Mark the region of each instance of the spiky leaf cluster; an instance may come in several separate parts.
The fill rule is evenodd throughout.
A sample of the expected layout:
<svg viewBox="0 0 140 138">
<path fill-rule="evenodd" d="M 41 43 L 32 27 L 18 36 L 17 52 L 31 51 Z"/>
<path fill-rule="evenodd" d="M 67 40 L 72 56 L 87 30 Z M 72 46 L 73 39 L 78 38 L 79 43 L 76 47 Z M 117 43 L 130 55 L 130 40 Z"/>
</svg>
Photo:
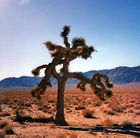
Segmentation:
<svg viewBox="0 0 140 138">
<path fill-rule="evenodd" d="M 88 46 L 83 46 L 82 50 L 80 54 L 82 58 L 87 59 L 89 56 L 90 58 L 91 52 Z"/>
<path fill-rule="evenodd" d="M 65 48 L 65 50 L 63 52 L 64 57 L 71 57 L 72 56 L 72 52 L 70 48 Z"/>
<path fill-rule="evenodd" d="M 94 90 L 94 94 L 101 100 L 103 101 L 106 100 L 105 97 L 104 91 L 101 89 L 98 88 Z"/>
<path fill-rule="evenodd" d="M 86 45 L 85 40 L 86 39 L 79 37 L 81 38 L 75 38 L 77 37 L 73 38 L 72 43 L 73 50 L 74 49 L 78 48 L 77 47 Z"/>
<path fill-rule="evenodd" d="M 60 35 L 62 36 L 60 37 L 65 37 L 69 34 L 70 30 L 70 26 L 64 26 L 63 30 Z"/>
<path fill-rule="evenodd" d="M 35 90 L 33 90 L 35 89 L 31 90 L 31 95 L 32 97 L 36 97 L 37 99 L 41 99 L 41 95 L 37 94 Z"/>
<path fill-rule="evenodd" d="M 80 80 L 77 84 L 77 88 L 78 88 L 83 91 L 85 91 L 86 90 L 85 85 L 87 84 L 81 81 Z"/>
<path fill-rule="evenodd" d="M 44 94 L 44 90 L 40 90 L 36 88 L 36 89 L 31 90 L 31 95 L 32 97 L 36 97 L 37 99 L 41 99 L 41 95 Z"/>
<path fill-rule="evenodd" d="M 40 72 L 40 70 L 36 68 L 37 69 L 32 70 L 32 74 L 35 76 L 38 76 Z"/>
<path fill-rule="evenodd" d="M 106 93 L 107 98 L 108 97 L 112 97 L 113 94 L 111 90 L 107 90 Z"/>
<path fill-rule="evenodd" d="M 98 96 L 101 100 L 105 100 L 105 97 L 111 97 L 112 95 L 112 91 L 107 89 L 108 88 L 112 88 L 113 86 L 114 85 L 110 82 L 109 81 L 108 77 L 106 75 L 98 73 L 97 73 L 95 74 L 94 74 L 91 80 L 90 84 L 91 88 L 96 96 Z M 102 77 L 103 79 L 104 77 L 105 85 L 102 83 Z M 106 85 L 106 87 L 104 86 Z"/>
<path fill-rule="evenodd" d="M 48 42 L 44 43 L 48 49 L 50 51 L 54 51 L 56 47 L 57 46 L 50 41 L 46 41 Z"/>
<path fill-rule="evenodd" d="M 111 88 L 113 88 L 113 83 L 111 82 L 106 81 L 106 83 L 105 81 L 106 87 Z"/>
</svg>

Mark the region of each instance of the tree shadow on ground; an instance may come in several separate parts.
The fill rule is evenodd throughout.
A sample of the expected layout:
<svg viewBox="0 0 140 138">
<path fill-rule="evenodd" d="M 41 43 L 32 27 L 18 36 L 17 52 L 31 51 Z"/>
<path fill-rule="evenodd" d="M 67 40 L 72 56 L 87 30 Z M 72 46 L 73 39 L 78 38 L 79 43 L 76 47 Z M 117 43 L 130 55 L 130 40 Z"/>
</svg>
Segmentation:
<svg viewBox="0 0 140 138">
<path fill-rule="evenodd" d="M 107 127 L 100 125 L 98 125 L 92 128 L 73 127 L 71 126 L 66 127 L 62 128 L 65 129 L 77 131 L 87 131 L 91 130 L 91 132 L 103 132 L 107 134 L 108 133 L 116 133 L 129 135 L 137 137 L 140 137 L 140 124 L 133 126 L 134 127 L 125 128 L 121 125 L 118 125 L 116 124 L 111 127 Z M 24 122 L 33 122 L 44 123 L 48 123 L 53 122 L 54 124 L 55 120 L 54 121 L 53 117 L 47 118 L 34 118 L 27 116 L 23 117 L 20 117 L 13 120 L 14 121 L 18 122 L 22 124 L 24 124 Z"/>
<path fill-rule="evenodd" d="M 87 131 L 91 130 L 91 132 L 103 132 L 107 134 L 108 133 L 116 133 L 117 135 L 117 133 L 121 134 L 132 135 L 130 136 L 140 137 L 140 126 L 135 125 L 135 126 L 131 128 L 126 128 L 128 129 L 124 128 L 122 128 L 124 127 L 120 125 L 109 127 L 105 127 L 101 125 L 99 125 L 93 128 L 83 128 L 73 127 L 63 128 L 65 129 L 77 131 Z"/>
<path fill-rule="evenodd" d="M 33 123 L 31 122 L 42 123 L 53 123 L 59 126 L 68 126 L 68 124 L 69 123 L 65 122 L 62 124 L 57 123 L 54 119 L 53 116 L 52 116 L 48 118 L 33 118 L 29 116 L 20 116 L 15 118 L 12 120 L 21 124 L 24 124 L 24 122 L 28 122 Z"/>
<path fill-rule="evenodd" d="M 84 117 L 87 119 L 99 119 L 99 118 L 92 116 L 88 116 L 90 117 Z"/>
<path fill-rule="evenodd" d="M 43 123 L 47 123 L 54 122 L 54 121 L 53 117 L 45 118 L 33 118 L 29 116 L 24 116 L 26 117 L 19 117 L 14 119 L 13 121 L 19 122 L 20 124 L 24 124 L 24 122 L 32 122 Z"/>
</svg>

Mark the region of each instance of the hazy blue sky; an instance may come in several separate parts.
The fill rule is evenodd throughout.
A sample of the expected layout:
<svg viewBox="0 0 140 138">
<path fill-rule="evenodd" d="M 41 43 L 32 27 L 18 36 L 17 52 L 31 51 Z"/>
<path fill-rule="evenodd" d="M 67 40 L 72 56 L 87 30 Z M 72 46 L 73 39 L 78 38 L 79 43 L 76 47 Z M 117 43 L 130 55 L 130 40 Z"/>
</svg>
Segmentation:
<svg viewBox="0 0 140 138">
<path fill-rule="evenodd" d="M 48 40 L 50 40 L 55 43 L 62 44 L 62 39 L 60 36 L 60 32 L 65 24 L 71 26 L 70 40 L 74 37 L 85 37 L 87 44 L 92 45 L 99 51 L 93 54 L 91 59 L 86 60 L 82 59 L 76 60 L 70 64 L 70 71 L 85 71 L 99 69 L 108 69 L 113 68 L 119 66 L 135 66 L 140 65 L 140 0 L 0 0 L 0 80 L 6 77 L 11 77 L 13 76 L 18 77 L 24 75 L 31 75 L 31 70 L 37 66 L 42 64 L 46 64 L 51 62 L 51 58 L 46 48 L 42 43 Z"/>
</svg>

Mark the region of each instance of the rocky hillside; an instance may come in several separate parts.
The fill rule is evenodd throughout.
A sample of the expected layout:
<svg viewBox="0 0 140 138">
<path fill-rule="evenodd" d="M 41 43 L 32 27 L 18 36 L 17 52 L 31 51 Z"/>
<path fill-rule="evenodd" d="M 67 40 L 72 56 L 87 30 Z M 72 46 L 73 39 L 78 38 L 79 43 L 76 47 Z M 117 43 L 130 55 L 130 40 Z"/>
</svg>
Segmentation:
<svg viewBox="0 0 140 138">
<path fill-rule="evenodd" d="M 122 67 L 117 67 L 113 69 L 103 70 L 97 70 L 99 71 L 94 70 L 83 73 L 81 71 L 80 73 L 89 78 L 92 77 L 93 74 L 97 72 L 105 74 L 109 77 L 111 81 L 117 84 L 122 84 L 131 83 L 140 82 L 140 66 L 135 67 L 131 67 L 121 66 Z M 13 78 L 7 78 L 0 81 L 0 88 L 30 88 L 34 87 L 40 82 L 42 78 L 40 77 L 33 77 L 23 76 L 19 78 L 11 77 Z M 70 78 L 67 82 L 67 86 L 69 84 L 73 84 L 77 82 L 77 80 L 71 79 Z M 53 85 L 56 85 L 57 83 L 57 81 L 53 78 L 51 78 L 51 81 Z"/>
</svg>

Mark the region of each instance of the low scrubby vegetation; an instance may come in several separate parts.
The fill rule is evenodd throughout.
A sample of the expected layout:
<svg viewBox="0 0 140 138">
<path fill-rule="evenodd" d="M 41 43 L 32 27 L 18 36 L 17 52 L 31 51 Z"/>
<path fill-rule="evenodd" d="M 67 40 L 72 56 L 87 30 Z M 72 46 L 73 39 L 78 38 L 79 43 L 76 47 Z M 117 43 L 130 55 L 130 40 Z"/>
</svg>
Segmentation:
<svg viewBox="0 0 140 138">
<path fill-rule="evenodd" d="M 56 95 L 55 91 L 51 91 L 44 95 L 40 101 L 29 96 L 28 92 L 17 94 L 0 95 L 1 112 L 0 113 L 0 137 L 4 137 L 8 135 L 12 135 L 20 137 L 32 137 L 27 133 L 31 133 L 30 129 L 33 128 L 32 133 L 37 135 L 33 137 L 46 137 L 51 135 L 55 138 L 60 133 L 66 135 L 66 138 L 73 138 L 84 137 L 84 135 L 88 135 L 88 137 L 100 137 L 101 132 L 103 135 L 108 134 L 112 136 L 119 134 L 117 133 L 110 134 L 108 129 L 113 128 L 112 131 L 116 128 L 123 132 L 138 130 L 140 122 L 139 121 L 140 113 L 139 104 L 140 106 L 139 99 L 139 93 L 135 93 L 133 92 L 129 93 L 119 92 L 114 93 L 114 96 L 109 100 L 101 101 L 89 91 L 87 93 L 83 92 L 81 95 L 78 91 L 69 89 L 68 93 L 66 92 L 64 100 L 65 108 L 66 120 L 68 120 L 69 124 L 65 129 L 57 127 L 54 123 L 54 119 L 56 112 Z M 125 137 L 125 134 L 122 134 L 120 137 Z M 125 121 L 129 119 L 131 121 Z"/>
</svg>

